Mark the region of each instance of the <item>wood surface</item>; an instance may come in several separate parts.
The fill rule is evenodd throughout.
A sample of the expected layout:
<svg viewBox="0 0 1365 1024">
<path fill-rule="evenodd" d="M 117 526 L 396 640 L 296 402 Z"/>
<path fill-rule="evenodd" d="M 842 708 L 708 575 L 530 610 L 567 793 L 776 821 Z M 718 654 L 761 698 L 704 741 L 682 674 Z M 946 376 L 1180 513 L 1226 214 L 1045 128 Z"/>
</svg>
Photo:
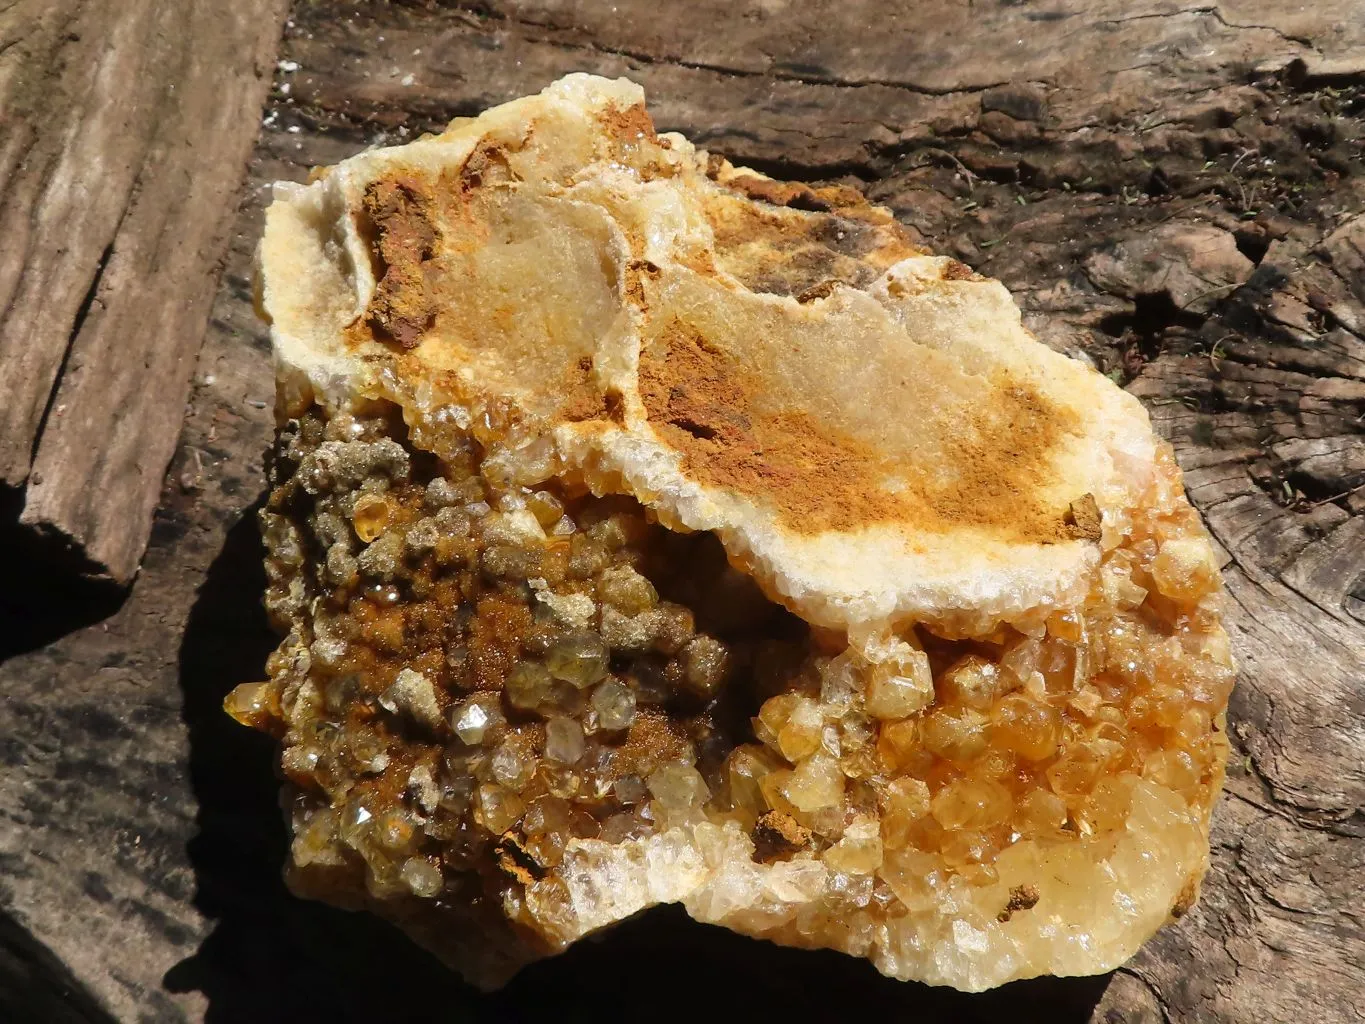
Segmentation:
<svg viewBox="0 0 1365 1024">
<path fill-rule="evenodd" d="M 1365 1 L 1304 4 L 1062 0 L 873 2 L 340 3 L 296 2 L 195 379 L 188 420 L 163 490 L 143 575 L 118 609 L 33 584 L 3 588 L 9 619 L 0 684 L 0 1018 L 26 1020 L 24 992 L 69 992 L 72 1021 L 416 1020 L 813 1019 L 1346 1022 L 1365 1015 L 1365 404 Z M 284 848 L 268 744 L 223 718 L 217 704 L 233 684 L 258 678 L 272 641 L 257 602 L 263 583 L 252 511 L 260 496 L 272 385 L 266 334 L 251 312 L 249 274 L 265 185 L 378 144 L 398 143 L 574 70 L 631 76 L 646 87 L 658 124 L 780 177 L 857 183 L 936 247 L 1007 283 L 1042 339 L 1105 370 L 1143 399 L 1185 468 L 1190 493 L 1222 548 L 1240 677 L 1229 714 L 1234 753 L 1213 829 L 1213 863 L 1200 904 L 1115 973 L 1096 979 L 1036 980 L 977 997 L 889 982 L 847 957 L 776 949 L 656 911 L 525 972 L 497 996 L 477 996 L 383 924 L 288 898 L 277 879 Z"/>
<path fill-rule="evenodd" d="M 194 367 L 271 71 L 286 0 L 15 0 L 0 9 L 0 397 L 0 484 L 24 489 L 21 521 L 81 570 L 123 584 L 133 577 L 147 540 L 165 469 L 175 449 Z"/>
</svg>

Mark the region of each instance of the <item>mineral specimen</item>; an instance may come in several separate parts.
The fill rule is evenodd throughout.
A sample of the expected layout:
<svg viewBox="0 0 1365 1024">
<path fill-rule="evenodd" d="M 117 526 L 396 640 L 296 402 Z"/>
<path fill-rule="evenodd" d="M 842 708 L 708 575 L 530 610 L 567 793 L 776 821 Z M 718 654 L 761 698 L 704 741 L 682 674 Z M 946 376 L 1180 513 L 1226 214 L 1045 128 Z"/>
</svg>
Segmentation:
<svg viewBox="0 0 1365 1024">
<path fill-rule="evenodd" d="M 263 311 L 272 324 L 280 387 L 265 532 L 271 615 L 287 634 L 261 682 L 234 692 L 228 711 L 279 736 L 294 838 L 288 876 L 297 892 L 387 915 L 479 984 L 498 984 L 524 963 L 659 902 L 680 901 L 694 918 L 791 945 L 843 949 L 896 977 L 977 990 L 1029 975 L 1105 972 L 1193 902 L 1207 859 L 1207 830 L 1227 751 L 1223 719 L 1234 670 L 1220 616 L 1219 567 L 1171 458 L 1136 401 L 1099 375 L 1032 340 L 1004 287 L 918 247 L 890 215 L 851 190 L 775 182 L 654 129 L 635 84 L 579 75 L 406 146 L 362 153 L 300 185 L 278 185 L 261 248 Z"/>
</svg>

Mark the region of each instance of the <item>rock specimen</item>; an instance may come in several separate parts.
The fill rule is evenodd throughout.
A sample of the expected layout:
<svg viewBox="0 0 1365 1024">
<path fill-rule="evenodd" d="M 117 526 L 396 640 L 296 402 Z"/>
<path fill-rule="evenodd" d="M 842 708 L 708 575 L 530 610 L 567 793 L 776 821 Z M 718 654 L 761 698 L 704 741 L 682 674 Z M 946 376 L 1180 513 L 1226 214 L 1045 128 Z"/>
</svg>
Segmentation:
<svg viewBox="0 0 1365 1024">
<path fill-rule="evenodd" d="M 279 185 L 262 244 L 263 306 L 277 346 L 279 431 L 266 512 L 270 613 L 287 633 L 263 682 L 237 689 L 227 710 L 280 737 L 294 836 L 289 876 L 296 892 L 385 914 L 480 985 L 498 984 L 521 965 L 658 902 L 680 901 L 693 917 L 790 945 L 831 947 L 868 958 L 887 975 L 977 990 L 1025 976 L 1110 970 L 1196 897 L 1227 749 L 1222 718 L 1233 679 L 1215 558 L 1171 459 L 1137 402 L 1097 374 L 1033 341 L 1003 286 L 915 246 L 890 215 L 851 190 L 775 182 L 654 130 L 635 85 L 579 75 L 404 147 L 360 154 L 302 186 Z"/>
</svg>

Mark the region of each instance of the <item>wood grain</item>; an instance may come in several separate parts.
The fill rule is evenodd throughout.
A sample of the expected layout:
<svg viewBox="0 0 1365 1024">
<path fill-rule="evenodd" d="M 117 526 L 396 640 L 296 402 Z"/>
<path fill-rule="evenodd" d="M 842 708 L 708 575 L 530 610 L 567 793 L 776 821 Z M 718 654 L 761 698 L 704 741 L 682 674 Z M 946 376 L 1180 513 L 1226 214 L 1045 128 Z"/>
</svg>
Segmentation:
<svg viewBox="0 0 1365 1024">
<path fill-rule="evenodd" d="M 662 979 L 675 1013 L 721 1020 L 786 1017 L 1086 1021 L 1356 1021 L 1365 1015 L 1365 925 L 1359 908 L 1365 856 L 1365 535 L 1365 3 L 1350 0 L 1319 4 L 1106 2 L 882 4 L 535 2 L 346 4 L 296 3 L 205 347 L 143 576 L 115 615 L 0 664 L 0 906 L 115 1020 L 447 1019 L 610 1019 L 657 1002 Z M 267 745 L 223 719 L 216 705 L 231 684 L 259 677 L 271 642 L 256 604 L 262 584 L 250 508 L 261 491 L 272 375 L 263 330 L 250 312 L 249 257 L 259 225 L 259 187 L 374 145 L 400 142 L 575 70 L 631 75 L 645 86 L 662 127 L 681 130 L 735 159 L 785 177 L 850 180 L 893 209 L 932 245 L 1007 283 L 1041 337 L 1130 386 L 1177 449 L 1192 497 L 1224 550 L 1231 627 L 1242 667 L 1229 718 L 1236 748 L 1214 825 L 1213 867 L 1198 906 L 1109 977 L 1032 982 L 975 998 L 886 981 L 855 960 L 753 944 L 661 912 L 530 969 L 497 997 L 475 995 L 382 924 L 289 899 L 276 880 L 284 848 Z"/>
<path fill-rule="evenodd" d="M 60 541 L 87 571 L 127 583 L 145 547 L 162 478 L 179 433 L 191 374 L 271 69 L 285 0 L 253 0 L 227 5 L 205 0 L 122 0 L 116 5 L 80 0 L 20 0 L 0 11 L 0 107 L 7 128 L 0 146 L 0 311 L 0 483 L 27 487 L 23 523 Z"/>
</svg>

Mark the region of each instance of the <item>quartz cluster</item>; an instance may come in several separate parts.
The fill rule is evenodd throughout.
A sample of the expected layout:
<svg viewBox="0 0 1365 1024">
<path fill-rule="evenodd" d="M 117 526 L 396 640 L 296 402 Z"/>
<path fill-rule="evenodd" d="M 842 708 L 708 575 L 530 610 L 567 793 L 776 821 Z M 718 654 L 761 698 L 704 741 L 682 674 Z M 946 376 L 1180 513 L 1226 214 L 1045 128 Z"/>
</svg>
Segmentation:
<svg viewBox="0 0 1365 1024">
<path fill-rule="evenodd" d="M 1222 720 L 1233 678 L 1214 552 L 1140 406 L 1101 377 L 1030 339 L 1003 287 L 920 249 L 890 216 L 849 190 L 778 183 L 656 132 L 632 83 L 576 76 L 406 147 L 366 153 L 276 194 L 262 245 L 263 308 L 273 327 L 279 374 L 278 429 L 265 512 L 269 613 L 286 634 L 263 682 L 237 688 L 226 703 L 234 718 L 278 735 L 294 839 L 288 874 L 296 892 L 387 915 L 477 983 L 497 985 L 523 964 L 658 902 L 681 902 L 693 917 L 790 945 L 843 949 L 894 976 L 978 991 L 1019 977 L 1108 971 L 1196 898 L 1227 747 Z"/>
</svg>

